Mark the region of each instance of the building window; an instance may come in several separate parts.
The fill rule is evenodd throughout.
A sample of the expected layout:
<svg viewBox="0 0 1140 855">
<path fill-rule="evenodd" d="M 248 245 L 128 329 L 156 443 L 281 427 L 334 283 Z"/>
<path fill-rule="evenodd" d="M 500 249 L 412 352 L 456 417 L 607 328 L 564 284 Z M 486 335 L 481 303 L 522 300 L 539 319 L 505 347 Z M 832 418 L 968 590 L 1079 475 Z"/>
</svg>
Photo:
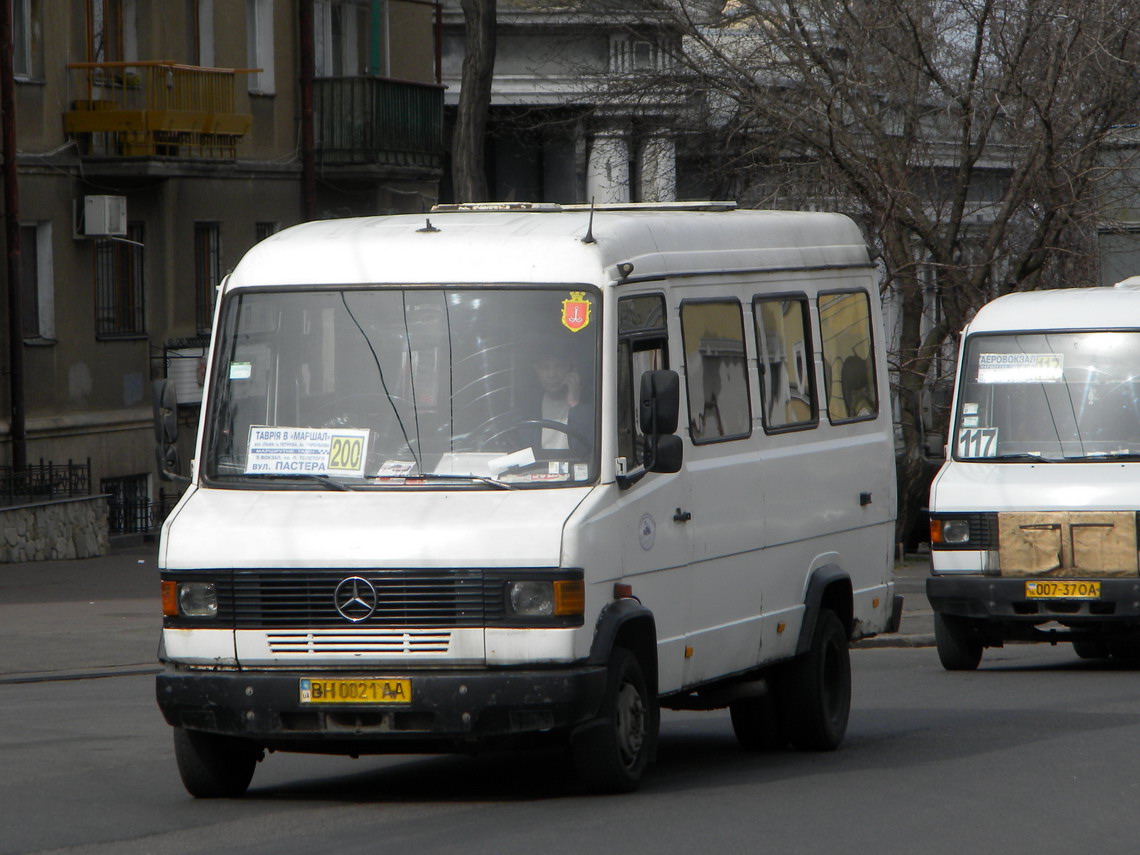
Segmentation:
<svg viewBox="0 0 1140 855">
<path fill-rule="evenodd" d="M 247 52 L 249 67 L 261 70 L 248 76 L 248 88 L 251 93 L 271 95 L 275 93 L 273 22 L 273 0 L 247 0 L 246 9 L 247 31 Z"/>
<path fill-rule="evenodd" d="M 703 301 L 683 303 L 681 309 L 682 335 L 690 421 L 690 437 L 695 444 L 748 437 L 751 433 L 751 414 L 742 312 L 740 304 L 735 301 Z"/>
<path fill-rule="evenodd" d="M 276 222 L 263 221 L 255 222 L 255 242 L 260 242 L 274 234 L 280 229 L 280 224 Z"/>
<path fill-rule="evenodd" d="M 221 253 L 220 222 L 200 222 L 195 224 L 194 245 L 195 264 L 196 322 L 199 334 L 209 334 L 211 327 L 217 286 L 221 278 Z"/>
<path fill-rule="evenodd" d="M 136 0 L 86 0 L 87 38 L 87 61 L 102 63 L 138 60 Z"/>
<path fill-rule="evenodd" d="M 16 79 L 27 80 L 33 78 L 31 0 L 12 0 L 13 54 L 13 74 Z"/>
<path fill-rule="evenodd" d="M 374 3 L 370 0 L 316 0 L 314 10 L 316 75 L 321 77 L 338 76 L 387 76 L 389 72 L 389 53 L 387 41 L 387 2 Z M 379 10 L 373 15 L 373 7 Z"/>
<path fill-rule="evenodd" d="M 22 311 L 23 315 L 22 331 L 25 340 L 46 341 L 54 340 L 54 290 L 52 240 L 52 227 L 50 222 L 20 226 Z"/>
<path fill-rule="evenodd" d="M 864 291 L 822 295 L 818 299 L 822 353 L 824 365 L 828 418 L 834 423 L 876 418 L 878 411 L 877 385 L 869 304 L 869 297 Z"/>
<path fill-rule="evenodd" d="M 664 65 L 658 44 L 644 39 L 623 35 L 610 37 L 610 71 L 616 73 L 628 73 L 660 70 Z"/>
<path fill-rule="evenodd" d="M 810 427 L 818 422 L 813 354 L 809 328 L 808 301 L 800 297 L 776 297 L 772 298 L 757 298 L 754 302 L 754 317 L 758 356 L 762 415 L 765 429 L 770 432 L 786 429 Z"/>
<path fill-rule="evenodd" d="M 214 52 L 214 0 L 189 0 L 187 33 L 192 41 L 190 49 L 193 64 L 203 67 L 213 67 L 215 63 Z"/>
<path fill-rule="evenodd" d="M 126 241 L 108 238 L 97 240 L 95 246 L 96 319 L 96 334 L 100 339 L 145 334 L 144 271 L 144 225 L 140 222 L 128 223 Z"/>
</svg>

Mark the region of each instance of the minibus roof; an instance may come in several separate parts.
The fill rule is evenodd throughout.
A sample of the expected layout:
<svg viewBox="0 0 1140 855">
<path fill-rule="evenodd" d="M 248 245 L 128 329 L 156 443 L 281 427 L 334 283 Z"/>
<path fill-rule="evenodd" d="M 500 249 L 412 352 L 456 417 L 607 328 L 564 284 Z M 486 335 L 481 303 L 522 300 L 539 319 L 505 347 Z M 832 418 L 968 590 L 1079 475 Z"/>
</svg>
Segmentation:
<svg viewBox="0 0 1140 855">
<path fill-rule="evenodd" d="M 227 287 L 272 286 L 304 284 L 417 284 L 507 282 L 603 283 L 737 271 L 869 267 L 865 241 L 853 221 L 840 214 L 742 210 L 729 203 L 677 203 L 661 205 L 570 206 L 505 203 L 495 205 L 441 206 L 424 215 L 398 215 L 314 221 L 283 230 L 253 247 L 232 272 Z"/>
<path fill-rule="evenodd" d="M 1115 329 L 1140 327 L 1140 290 L 1127 287 L 1097 287 L 1093 288 L 1046 290 L 1014 293 L 995 299 L 981 308 L 967 326 L 965 332 L 969 334 L 1009 331 L 1088 329 Z"/>
</svg>

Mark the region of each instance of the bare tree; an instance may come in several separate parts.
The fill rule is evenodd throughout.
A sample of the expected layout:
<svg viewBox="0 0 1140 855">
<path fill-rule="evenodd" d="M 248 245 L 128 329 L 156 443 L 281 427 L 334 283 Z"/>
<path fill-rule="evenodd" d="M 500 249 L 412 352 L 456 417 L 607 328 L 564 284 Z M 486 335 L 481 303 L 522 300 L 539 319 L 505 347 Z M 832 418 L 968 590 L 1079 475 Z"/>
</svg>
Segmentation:
<svg viewBox="0 0 1140 855">
<path fill-rule="evenodd" d="M 708 156 L 704 167 L 748 202 L 787 207 L 820 206 L 844 210 L 862 220 L 884 271 L 882 287 L 897 316 L 892 360 L 901 438 L 900 537 L 925 503 L 922 400 L 935 361 L 952 350 L 957 331 L 985 301 L 1011 290 L 1097 284 L 1090 248 L 1116 193 L 1124 191 L 1129 169 L 1118 143 L 1122 124 L 1135 119 L 1140 93 L 1135 69 L 1140 55 L 1140 5 L 1133 0 L 727 0 L 632 0 L 641 16 L 668 31 L 669 65 L 609 85 L 609 96 L 624 99 L 661 89 L 685 93 L 683 117 L 696 120 Z"/>
<path fill-rule="evenodd" d="M 496 50 L 496 28 L 497 6 L 496 0 L 461 0 L 465 26 L 465 52 L 462 67 L 462 81 L 456 120 L 452 140 L 452 175 L 456 201 L 487 201 L 488 192 L 484 162 L 484 141 L 490 101 Z"/>
</svg>

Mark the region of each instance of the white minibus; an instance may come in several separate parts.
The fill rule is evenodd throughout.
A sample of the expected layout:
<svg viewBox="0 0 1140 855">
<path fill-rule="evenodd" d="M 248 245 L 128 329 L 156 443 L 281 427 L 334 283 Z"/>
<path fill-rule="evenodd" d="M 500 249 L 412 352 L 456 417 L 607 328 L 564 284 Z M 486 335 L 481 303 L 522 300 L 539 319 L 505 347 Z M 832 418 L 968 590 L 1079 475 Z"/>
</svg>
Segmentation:
<svg viewBox="0 0 1140 855">
<path fill-rule="evenodd" d="M 1140 500 L 1140 290 L 1123 285 L 1113 288 L 1066 289 L 1009 294 L 986 304 L 963 330 L 946 461 L 930 488 L 932 575 L 927 581 L 939 658 L 947 670 L 971 670 L 978 667 L 986 647 L 1000 647 L 1006 642 L 1071 642 L 1078 657 L 1140 657 L 1140 577 L 1138 573 L 1137 520 Z"/>
<path fill-rule="evenodd" d="M 897 627 L 900 605 L 891 575 L 896 482 L 884 342 L 874 271 L 858 228 L 842 215 L 738 210 L 729 203 L 597 207 L 517 204 L 440 206 L 429 213 L 313 222 L 285 230 L 256 245 L 221 284 L 190 484 L 163 526 L 159 551 L 164 610 L 158 702 L 173 731 L 178 767 L 188 791 L 201 798 L 241 794 L 266 750 L 340 754 L 452 752 L 529 741 L 565 741 L 584 785 L 595 791 L 633 790 L 655 753 L 661 709 L 728 709 L 742 745 L 834 749 L 845 735 L 850 701 L 849 641 Z M 159 386 L 161 455 L 170 462 L 175 405 Z"/>
</svg>

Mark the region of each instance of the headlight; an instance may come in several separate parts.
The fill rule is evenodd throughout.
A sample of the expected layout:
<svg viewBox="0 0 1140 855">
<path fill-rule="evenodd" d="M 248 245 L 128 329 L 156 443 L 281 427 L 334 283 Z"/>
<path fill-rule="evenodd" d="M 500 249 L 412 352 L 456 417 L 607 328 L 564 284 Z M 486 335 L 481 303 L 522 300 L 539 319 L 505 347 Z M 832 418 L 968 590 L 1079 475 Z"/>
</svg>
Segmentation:
<svg viewBox="0 0 1140 855">
<path fill-rule="evenodd" d="M 177 586 L 177 595 L 178 609 L 181 614 L 188 617 L 216 617 L 218 610 L 218 601 L 216 588 L 214 583 L 202 582 L 179 582 Z"/>
<path fill-rule="evenodd" d="M 506 590 L 507 615 L 514 617 L 574 617 L 583 615 L 585 603 L 585 591 L 583 581 L 579 579 L 533 580 L 508 580 Z"/>
<path fill-rule="evenodd" d="M 549 581 L 527 580 L 518 580 L 507 583 L 507 602 L 510 613 L 516 616 L 549 616 L 554 614 L 554 592 L 553 583 Z"/>
<path fill-rule="evenodd" d="M 945 520 L 931 520 L 931 538 L 933 544 L 962 545 L 970 543 L 970 525 L 968 519 L 949 519 Z"/>
</svg>

